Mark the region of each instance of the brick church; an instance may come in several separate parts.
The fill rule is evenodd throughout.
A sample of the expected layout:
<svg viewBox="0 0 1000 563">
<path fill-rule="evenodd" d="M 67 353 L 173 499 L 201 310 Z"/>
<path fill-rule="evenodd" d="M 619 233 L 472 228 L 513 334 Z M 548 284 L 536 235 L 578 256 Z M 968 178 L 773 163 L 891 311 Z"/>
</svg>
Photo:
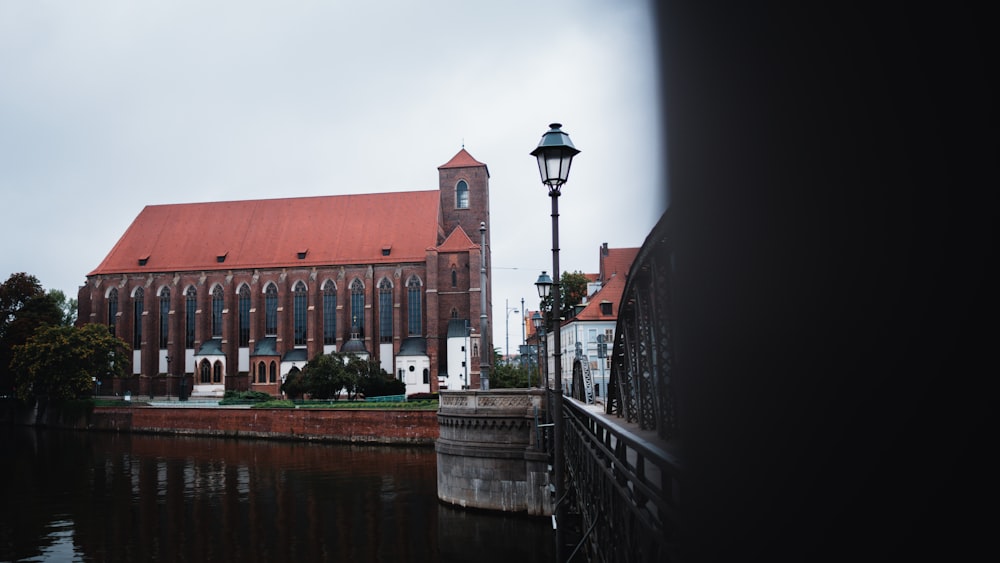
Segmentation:
<svg viewBox="0 0 1000 563">
<path fill-rule="evenodd" d="M 489 224 L 488 166 L 477 161 L 464 148 L 439 169 L 438 190 L 146 206 L 78 291 L 79 323 L 102 323 L 133 347 L 130 379 L 113 382 L 115 391 L 174 396 L 183 389 L 193 396 L 219 397 L 227 390 L 260 390 L 278 396 L 283 379 L 320 353 L 349 352 L 377 360 L 384 370 L 407 383 L 407 394 L 479 386 L 479 349 L 492 350 L 492 344 L 479 345 L 480 273 L 483 260 L 490 278 L 489 232 L 484 250 L 480 223 Z M 491 295 L 487 282 L 487 316 L 491 317 Z"/>
</svg>

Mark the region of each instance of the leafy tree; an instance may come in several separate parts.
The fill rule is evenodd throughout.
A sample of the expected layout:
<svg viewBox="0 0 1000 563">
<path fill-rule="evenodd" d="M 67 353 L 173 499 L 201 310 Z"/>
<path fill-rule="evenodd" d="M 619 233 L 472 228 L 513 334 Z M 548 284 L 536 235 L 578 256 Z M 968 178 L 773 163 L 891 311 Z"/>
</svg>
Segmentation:
<svg viewBox="0 0 1000 563">
<path fill-rule="evenodd" d="M 25 343 L 38 327 L 44 324 L 59 325 L 63 317 L 55 300 L 46 294 L 36 277 L 23 273 L 12 274 L 0 287 L 0 394 L 8 394 L 13 391 L 14 379 L 10 366 L 14 347 Z"/>
<path fill-rule="evenodd" d="M 397 380 L 381 368 L 380 364 L 372 358 L 364 359 L 350 354 L 346 368 L 351 384 L 348 388 L 348 398 L 354 400 L 360 395 L 367 397 L 401 394 L 405 393 L 405 384 Z"/>
<path fill-rule="evenodd" d="M 289 399 L 298 399 L 310 391 L 309 390 L 306 375 L 302 370 L 294 370 L 286 376 L 284 382 L 280 385 L 280 389 Z"/>
<path fill-rule="evenodd" d="M 320 353 L 306 364 L 304 371 L 308 391 L 313 398 L 324 400 L 332 399 L 337 400 L 341 392 L 350 383 L 349 378 L 342 354 L 326 354 Z"/>
<path fill-rule="evenodd" d="M 68 299 L 63 291 L 56 289 L 52 289 L 47 292 L 63 314 L 61 324 L 65 326 L 73 326 L 76 322 L 78 306 L 78 300 L 75 298 Z"/>
<path fill-rule="evenodd" d="M 495 348 L 493 368 L 490 374 L 490 386 L 492 389 L 511 388 L 527 388 L 529 371 L 519 362 L 510 363 L 501 361 L 501 356 L 498 349 Z"/>
<path fill-rule="evenodd" d="M 15 346 L 11 368 L 15 375 L 16 391 L 18 398 L 27 401 L 38 398 L 45 398 L 57 400 L 74 399 L 91 395 L 94 390 L 94 381 L 123 376 L 128 373 L 130 348 L 124 341 L 111 335 L 105 325 L 89 324 L 82 327 L 43 325 L 22 345 Z"/>
<path fill-rule="evenodd" d="M 560 304 L 561 318 L 568 319 L 574 317 L 574 310 L 587 296 L 587 288 L 589 281 L 586 275 L 579 271 L 571 272 L 563 271 L 560 281 Z M 551 320 L 551 313 L 552 299 L 551 296 L 542 300 L 539 307 L 541 311 L 547 311 L 548 320 Z"/>
<path fill-rule="evenodd" d="M 35 276 L 21 272 L 12 274 L 0 287 L 0 332 L 11 321 L 16 313 L 28 299 L 44 293 L 41 284 Z"/>
</svg>

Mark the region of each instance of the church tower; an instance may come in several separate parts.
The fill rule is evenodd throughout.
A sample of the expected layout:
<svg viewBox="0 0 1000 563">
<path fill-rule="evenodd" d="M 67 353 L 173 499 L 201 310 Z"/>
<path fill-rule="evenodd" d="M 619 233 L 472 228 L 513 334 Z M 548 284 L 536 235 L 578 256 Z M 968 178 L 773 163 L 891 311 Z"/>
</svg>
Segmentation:
<svg viewBox="0 0 1000 563">
<path fill-rule="evenodd" d="M 479 243 L 479 230 L 481 222 L 485 222 L 490 228 L 489 209 L 489 173 L 486 165 L 475 160 L 463 147 L 449 162 L 439 167 L 439 185 L 441 201 L 442 221 L 445 237 L 449 236 L 456 226 L 461 226 L 474 242 Z"/>
<path fill-rule="evenodd" d="M 490 241 L 492 237 L 489 209 L 489 173 L 486 165 L 474 159 L 463 147 L 449 162 L 438 167 L 441 221 L 444 240 L 440 243 L 437 263 L 439 316 L 437 320 L 439 331 L 458 322 L 472 328 L 473 340 L 471 345 L 474 351 L 489 354 L 492 349 L 492 317 Z M 478 388 L 479 364 L 478 354 L 471 354 L 464 360 L 469 366 L 463 369 L 470 387 Z M 450 379 L 455 377 L 457 358 L 449 358 L 446 342 L 442 339 L 438 343 L 443 371 L 447 371 Z M 487 342 L 480 341 L 481 293 L 486 290 Z M 481 249 L 482 238 L 480 225 L 486 223 L 486 247 Z M 486 286 L 481 288 L 480 269 L 485 264 Z"/>
</svg>

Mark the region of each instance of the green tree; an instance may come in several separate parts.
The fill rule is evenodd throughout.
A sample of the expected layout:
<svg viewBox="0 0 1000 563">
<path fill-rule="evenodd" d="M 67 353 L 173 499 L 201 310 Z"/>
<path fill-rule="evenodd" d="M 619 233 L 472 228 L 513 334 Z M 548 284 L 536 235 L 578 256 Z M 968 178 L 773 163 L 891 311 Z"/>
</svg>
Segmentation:
<svg viewBox="0 0 1000 563">
<path fill-rule="evenodd" d="M 77 318 L 78 300 L 75 298 L 68 299 L 63 291 L 56 289 L 50 289 L 48 293 L 62 313 L 62 319 L 61 324 L 65 326 L 73 326 Z"/>
<path fill-rule="evenodd" d="M 571 272 L 563 271 L 560 281 L 560 304 L 561 318 L 568 319 L 573 317 L 575 308 L 587 297 L 587 289 L 589 281 L 586 275 L 579 271 Z M 551 296 L 540 301 L 539 307 L 541 311 L 551 311 L 552 300 Z M 551 319 L 551 313 L 547 313 L 549 321 Z"/>
<path fill-rule="evenodd" d="M 327 400 L 332 399 L 337 401 L 341 392 L 350 382 L 342 354 L 326 354 L 320 353 L 307 363 L 304 370 L 306 385 L 311 396 L 316 399 Z"/>
<path fill-rule="evenodd" d="M 289 399 L 298 399 L 309 392 L 307 378 L 305 372 L 300 370 L 292 370 L 286 377 L 283 383 L 281 384 L 280 389 Z"/>
<path fill-rule="evenodd" d="M 355 399 L 360 395 L 370 397 L 401 394 L 405 393 L 405 384 L 397 380 L 380 367 L 379 362 L 371 358 L 363 359 L 350 354 L 346 369 L 351 382 L 348 391 L 349 399 Z"/>
<path fill-rule="evenodd" d="M 518 362 L 508 363 L 503 361 L 498 349 L 495 348 L 493 368 L 490 374 L 490 385 L 491 389 L 511 388 L 527 388 L 529 371 Z"/>
<path fill-rule="evenodd" d="M 51 296 L 46 295 L 36 277 L 23 273 L 12 274 L 0 287 L 0 394 L 9 394 L 13 392 L 14 378 L 11 368 L 14 347 L 25 343 L 38 327 L 47 324 L 57 325 L 61 323 L 63 315 L 55 301 Z"/>
<path fill-rule="evenodd" d="M 130 348 L 124 341 L 111 335 L 105 325 L 89 324 L 79 328 L 70 326 L 42 325 L 24 344 L 15 346 L 11 368 L 15 375 L 16 395 L 24 401 L 40 398 L 55 400 L 74 399 L 92 395 L 95 381 L 124 376 L 128 373 Z"/>
</svg>

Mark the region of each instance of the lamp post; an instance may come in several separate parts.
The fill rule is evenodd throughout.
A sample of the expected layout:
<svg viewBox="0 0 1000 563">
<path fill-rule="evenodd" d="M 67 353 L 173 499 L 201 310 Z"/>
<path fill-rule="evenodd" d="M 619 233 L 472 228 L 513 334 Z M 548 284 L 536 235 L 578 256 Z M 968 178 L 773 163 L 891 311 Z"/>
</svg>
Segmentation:
<svg viewBox="0 0 1000 563">
<path fill-rule="evenodd" d="M 512 308 L 508 306 L 509 300 L 505 298 L 506 317 L 505 320 L 505 342 L 506 362 L 509 366 L 509 358 L 510 354 L 509 345 L 509 317 L 510 313 L 519 313 L 519 311 L 516 307 Z"/>
<path fill-rule="evenodd" d="M 528 313 L 524 305 L 524 299 L 522 296 L 521 301 L 521 317 L 522 339 L 521 345 L 519 348 L 519 366 L 527 372 L 527 388 L 532 388 L 531 378 L 530 359 L 528 353 L 526 337 L 526 323 L 530 320 L 524 316 Z M 528 363 L 526 366 L 526 359 L 528 359 Z"/>
<path fill-rule="evenodd" d="M 556 562 L 561 563 L 565 561 L 563 553 L 565 541 L 566 509 L 564 505 L 565 498 L 563 440 L 564 429 L 562 387 L 561 381 L 560 294 L 559 282 L 558 199 L 561 194 L 561 188 L 566 183 L 574 156 L 580 152 L 572 143 L 568 135 L 561 130 L 561 123 L 551 123 L 549 131 L 543 134 L 540 143 L 530 154 L 536 157 L 542 183 L 547 186 L 551 202 L 552 234 L 552 254 L 553 272 L 556 280 L 550 284 L 538 286 L 540 297 L 543 291 L 551 291 L 552 301 L 553 329 L 553 352 L 555 379 L 554 406 L 554 472 L 556 496 L 555 516 L 556 534 Z"/>
<path fill-rule="evenodd" d="M 481 372 L 480 389 L 486 391 L 490 390 L 489 381 L 489 368 L 492 357 L 493 351 L 488 331 L 486 275 L 486 261 L 488 255 L 486 241 L 486 223 L 482 221 L 480 225 L 481 241 L 480 296 L 480 341 L 480 366 Z"/>
<path fill-rule="evenodd" d="M 531 319 L 536 332 L 539 342 L 538 346 L 539 364 L 540 375 L 544 373 L 544 387 L 546 394 L 546 406 L 547 418 L 551 419 L 551 406 L 549 400 L 549 394 L 548 371 L 546 347 L 546 332 L 544 319 L 540 312 L 535 312 Z M 546 275 L 543 271 L 543 276 Z"/>
</svg>

